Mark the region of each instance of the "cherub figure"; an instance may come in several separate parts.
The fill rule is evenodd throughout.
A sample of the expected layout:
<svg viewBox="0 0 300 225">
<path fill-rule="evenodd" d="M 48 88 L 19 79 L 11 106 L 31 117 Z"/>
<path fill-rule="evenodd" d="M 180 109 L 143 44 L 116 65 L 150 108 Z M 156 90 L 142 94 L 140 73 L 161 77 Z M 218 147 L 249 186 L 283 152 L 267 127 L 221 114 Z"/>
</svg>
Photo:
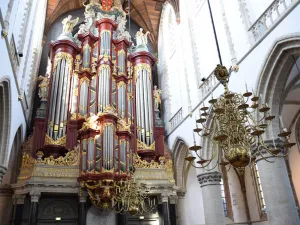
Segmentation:
<svg viewBox="0 0 300 225">
<path fill-rule="evenodd" d="M 97 64 L 97 58 L 93 58 L 92 61 L 92 73 L 97 73 L 97 68 L 96 70 Z"/>
<path fill-rule="evenodd" d="M 75 72 L 79 72 L 80 68 L 80 66 L 82 63 L 81 56 L 80 55 L 76 55 L 75 64 Z"/>
<path fill-rule="evenodd" d="M 77 19 L 71 20 L 72 19 L 72 15 L 67 15 L 69 16 L 62 21 L 63 27 L 63 34 L 71 34 L 73 30 L 73 29 L 78 22 L 79 21 L 79 17 L 75 18 Z"/>
</svg>

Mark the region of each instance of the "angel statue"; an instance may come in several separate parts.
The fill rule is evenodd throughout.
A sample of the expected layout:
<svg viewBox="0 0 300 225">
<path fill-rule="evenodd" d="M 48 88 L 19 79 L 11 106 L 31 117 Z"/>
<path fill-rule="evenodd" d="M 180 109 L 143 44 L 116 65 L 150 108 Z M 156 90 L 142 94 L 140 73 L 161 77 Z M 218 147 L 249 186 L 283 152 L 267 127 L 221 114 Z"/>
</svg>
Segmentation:
<svg viewBox="0 0 300 225">
<path fill-rule="evenodd" d="M 139 28 L 141 29 L 136 33 L 136 45 L 138 46 L 142 45 L 143 46 L 147 46 L 148 42 L 148 37 L 147 37 L 150 33 L 148 30 L 144 35 L 143 30 L 143 28 Z"/>
<path fill-rule="evenodd" d="M 162 91 L 160 89 L 159 90 L 155 84 L 153 92 L 154 100 L 154 105 L 155 109 L 159 110 L 157 109 L 159 109 L 159 105 L 161 105 L 161 97 Z"/>
<path fill-rule="evenodd" d="M 40 87 L 38 94 L 42 101 L 47 101 L 48 93 L 49 86 L 50 80 L 48 77 L 40 75 L 38 78 L 39 82 L 40 80 L 39 89 Z"/>
<path fill-rule="evenodd" d="M 72 15 L 67 15 L 69 16 L 62 21 L 63 27 L 63 34 L 71 34 L 75 25 L 78 23 L 79 19 L 79 17 L 75 18 L 77 19 L 71 20 L 72 19 Z"/>
</svg>

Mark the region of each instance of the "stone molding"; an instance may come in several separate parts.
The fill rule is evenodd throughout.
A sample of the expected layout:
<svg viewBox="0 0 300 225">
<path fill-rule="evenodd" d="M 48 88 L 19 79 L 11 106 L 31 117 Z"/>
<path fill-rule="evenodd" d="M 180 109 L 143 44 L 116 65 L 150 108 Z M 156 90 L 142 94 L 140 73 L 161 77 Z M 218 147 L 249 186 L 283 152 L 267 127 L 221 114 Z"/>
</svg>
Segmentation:
<svg viewBox="0 0 300 225">
<path fill-rule="evenodd" d="M 221 180 L 222 176 L 223 175 L 219 172 L 215 171 L 214 172 L 210 172 L 201 174 L 200 173 L 197 177 L 200 184 L 201 188 L 205 186 L 214 185 L 220 185 Z"/>
<path fill-rule="evenodd" d="M 164 203 L 168 203 L 169 199 L 168 195 L 162 194 L 160 197 L 161 202 Z"/>
<path fill-rule="evenodd" d="M 7 168 L 5 167 L 0 165 L 0 184 L 2 184 L 2 179 L 5 174 L 7 170 Z"/>
<path fill-rule="evenodd" d="M 177 204 L 178 200 L 178 196 L 177 195 L 173 195 L 169 197 L 170 204 Z"/>
<path fill-rule="evenodd" d="M 184 199 L 185 197 L 186 192 L 177 192 L 178 199 Z"/>
<path fill-rule="evenodd" d="M 8 185 L 0 185 L 0 196 L 11 196 L 13 195 L 13 191 L 11 187 Z"/>
<path fill-rule="evenodd" d="M 23 205 L 26 197 L 26 195 L 14 195 L 13 198 L 14 205 Z"/>
<path fill-rule="evenodd" d="M 31 201 L 32 202 L 39 202 L 39 201 L 41 194 L 40 190 L 34 189 L 30 191 Z"/>
</svg>

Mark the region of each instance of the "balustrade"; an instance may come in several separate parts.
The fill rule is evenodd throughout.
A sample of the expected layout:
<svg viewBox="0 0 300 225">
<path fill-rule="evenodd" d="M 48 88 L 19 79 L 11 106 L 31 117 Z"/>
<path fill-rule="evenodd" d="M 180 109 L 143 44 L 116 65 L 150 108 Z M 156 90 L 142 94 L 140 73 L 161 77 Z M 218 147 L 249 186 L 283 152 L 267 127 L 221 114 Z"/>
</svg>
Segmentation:
<svg viewBox="0 0 300 225">
<path fill-rule="evenodd" d="M 271 4 L 262 14 L 252 25 L 249 29 L 248 31 L 251 32 L 255 40 L 256 42 L 273 27 L 280 19 L 288 13 L 290 9 L 291 9 L 298 4 L 299 4 L 300 0 L 274 0 Z"/>
</svg>

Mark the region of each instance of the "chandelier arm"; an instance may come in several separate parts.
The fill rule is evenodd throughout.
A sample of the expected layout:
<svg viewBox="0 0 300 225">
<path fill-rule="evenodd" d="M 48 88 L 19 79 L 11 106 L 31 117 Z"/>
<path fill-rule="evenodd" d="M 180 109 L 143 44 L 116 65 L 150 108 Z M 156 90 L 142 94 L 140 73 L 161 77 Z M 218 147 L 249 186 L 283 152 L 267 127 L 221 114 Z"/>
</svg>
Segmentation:
<svg viewBox="0 0 300 225">
<path fill-rule="evenodd" d="M 227 171 L 228 172 L 229 172 L 232 166 L 229 162 L 229 167 Z"/>
<path fill-rule="evenodd" d="M 286 154 L 278 155 L 274 154 L 271 152 L 270 152 L 268 148 L 265 149 L 269 152 L 268 153 L 275 157 L 283 157 L 283 158 L 289 155 L 292 149 L 293 148 L 289 148 L 288 152 Z"/>
<path fill-rule="evenodd" d="M 200 133 L 201 132 L 194 132 L 197 133 L 198 136 L 201 137 L 202 137 Z"/>
<path fill-rule="evenodd" d="M 210 163 L 210 162 L 207 164 L 203 166 L 199 166 L 198 168 L 198 166 L 194 166 L 192 162 L 191 161 L 191 166 L 197 169 L 203 169 L 209 165 Z"/>
<path fill-rule="evenodd" d="M 211 127 L 211 129 L 205 126 L 204 125 L 203 123 L 205 122 L 201 123 L 202 127 L 205 128 L 206 132 L 207 130 L 210 131 L 213 129 Z"/>
<path fill-rule="evenodd" d="M 263 154 L 259 151 L 260 154 L 262 158 L 266 161 L 270 163 L 274 163 L 275 161 L 276 160 L 272 161 L 268 160 L 267 158 L 263 156 Z"/>
<path fill-rule="evenodd" d="M 200 160 L 204 160 L 206 159 L 202 158 L 202 156 L 200 156 L 197 152 L 196 150 L 195 152 L 198 158 L 202 159 Z"/>
<path fill-rule="evenodd" d="M 211 171 L 215 169 L 218 165 L 219 160 L 217 160 L 217 161 L 212 169 L 208 169 L 204 168 L 206 171 Z"/>
</svg>

